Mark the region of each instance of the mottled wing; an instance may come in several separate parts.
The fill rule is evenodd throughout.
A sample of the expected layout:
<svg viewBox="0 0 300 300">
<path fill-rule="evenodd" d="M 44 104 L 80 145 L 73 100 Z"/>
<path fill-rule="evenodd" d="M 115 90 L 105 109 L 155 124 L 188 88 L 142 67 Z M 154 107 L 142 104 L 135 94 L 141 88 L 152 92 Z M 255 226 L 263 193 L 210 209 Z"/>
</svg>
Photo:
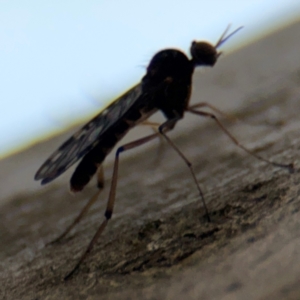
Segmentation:
<svg viewBox="0 0 300 300">
<path fill-rule="evenodd" d="M 45 184 L 53 180 L 64 172 L 93 148 L 97 145 L 100 136 L 118 120 L 122 117 L 141 95 L 141 86 L 139 83 L 117 99 L 105 109 L 102 111 L 94 118 L 79 130 L 56 150 L 45 162 L 38 170 L 35 176 L 35 180 L 42 180 L 41 184 Z"/>
</svg>

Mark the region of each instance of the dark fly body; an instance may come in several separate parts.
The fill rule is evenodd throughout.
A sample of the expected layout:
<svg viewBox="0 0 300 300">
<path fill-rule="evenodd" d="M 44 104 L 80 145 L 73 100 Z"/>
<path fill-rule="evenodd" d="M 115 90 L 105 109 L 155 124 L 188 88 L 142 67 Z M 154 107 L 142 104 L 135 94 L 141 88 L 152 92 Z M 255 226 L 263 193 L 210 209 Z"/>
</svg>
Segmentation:
<svg viewBox="0 0 300 300">
<path fill-rule="evenodd" d="M 121 153 L 146 143 L 160 136 L 164 138 L 179 155 L 190 169 L 191 174 L 203 203 L 209 221 L 209 215 L 200 186 L 197 180 L 191 163 L 170 139 L 166 133 L 174 128 L 176 124 L 187 112 L 206 117 L 212 118 L 237 146 L 259 159 L 276 166 L 291 169 L 292 166 L 271 162 L 252 152 L 240 144 L 222 125 L 215 115 L 201 110 L 205 106 L 216 112 L 220 112 L 216 108 L 207 103 L 189 104 L 191 96 L 192 76 L 196 67 L 205 66 L 213 67 L 220 56 L 219 47 L 241 28 L 239 28 L 227 36 L 228 27 L 216 44 L 212 45 L 206 42 L 193 41 L 190 50 L 191 58 L 181 51 L 173 49 L 162 50 L 155 54 L 149 64 L 145 75 L 139 83 L 117 99 L 78 131 L 64 143 L 49 157 L 36 173 L 35 178 L 43 184 L 49 183 L 60 175 L 76 162 L 81 159 L 71 178 L 70 187 L 73 192 L 81 191 L 95 174 L 97 173 L 99 191 L 93 196 L 70 226 L 56 239 L 52 243 L 61 240 L 81 219 L 96 200 L 103 186 L 103 173 L 102 164 L 108 154 L 112 151 L 114 147 L 127 133 L 131 129 L 141 123 L 147 123 L 147 119 L 157 111 L 161 111 L 167 120 L 161 124 L 155 124 L 157 129 L 154 133 L 119 147 L 116 151 L 112 180 L 104 220 L 98 229 L 92 240 L 74 268 L 65 278 L 70 278 L 82 263 L 105 228 L 113 212 L 116 190 L 119 159 Z"/>
</svg>

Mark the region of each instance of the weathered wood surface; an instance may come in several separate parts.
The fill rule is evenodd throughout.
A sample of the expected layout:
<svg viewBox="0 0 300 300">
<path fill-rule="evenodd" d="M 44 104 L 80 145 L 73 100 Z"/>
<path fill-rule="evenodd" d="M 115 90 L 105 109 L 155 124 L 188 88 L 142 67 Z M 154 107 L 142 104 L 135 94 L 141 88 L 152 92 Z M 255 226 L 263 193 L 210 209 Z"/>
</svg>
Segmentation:
<svg viewBox="0 0 300 300">
<path fill-rule="evenodd" d="M 192 179 L 186 167 L 173 151 L 164 144 L 159 156 L 156 143 L 124 156 L 121 161 L 115 213 L 107 229 L 89 257 L 72 280 L 65 282 L 61 279 L 73 266 L 101 222 L 107 197 L 111 171 L 111 159 L 106 165 L 106 189 L 93 209 L 67 238 L 60 244 L 45 247 L 45 243 L 51 240 L 69 224 L 95 189 L 91 184 L 81 196 L 74 197 L 68 194 L 66 184 L 71 172 L 43 189 L 33 179 L 35 170 L 69 133 L 38 145 L 0 162 L 1 211 L 0 234 L 0 299 L 300 299 L 300 172 L 290 173 L 257 160 L 240 150 L 210 121 L 187 115 L 170 136 L 193 163 L 211 213 L 212 223 L 207 222 Z M 197 72 L 194 79 L 193 101 L 207 101 L 236 116 L 243 122 L 229 122 L 222 119 L 227 128 L 245 145 L 257 153 L 272 160 L 286 163 L 293 162 L 300 170 L 300 58 L 300 22 L 295 24 L 221 59 L 213 69 L 206 72 Z"/>
</svg>

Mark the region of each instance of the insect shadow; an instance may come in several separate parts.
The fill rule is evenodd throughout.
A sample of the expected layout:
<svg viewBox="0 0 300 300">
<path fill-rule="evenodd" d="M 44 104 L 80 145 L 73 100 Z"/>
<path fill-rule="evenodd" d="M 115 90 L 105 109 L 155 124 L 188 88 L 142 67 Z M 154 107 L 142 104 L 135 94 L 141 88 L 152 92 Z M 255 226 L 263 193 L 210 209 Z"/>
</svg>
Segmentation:
<svg viewBox="0 0 300 300">
<path fill-rule="evenodd" d="M 94 245 L 104 230 L 112 216 L 115 200 L 119 161 L 120 154 L 124 152 L 137 147 L 159 137 L 163 138 L 177 153 L 188 167 L 196 186 L 204 207 L 208 221 L 211 221 L 202 191 L 196 177 L 192 164 L 171 140 L 166 133 L 174 128 L 177 122 L 183 118 L 185 111 L 199 116 L 213 119 L 225 133 L 237 146 L 256 158 L 277 167 L 293 170 L 293 164 L 287 165 L 270 161 L 256 154 L 240 144 L 222 124 L 214 114 L 220 112 L 216 107 L 204 102 L 191 105 L 189 103 L 191 97 L 192 77 L 195 68 L 199 66 L 208 66 L 213 67 L 222 53 L 217 51 L 219 47 L 243 27 L 240 27 L 227 36 L 229 25 L 215 45 L 202 41 L 193 41 L 190 48 L 191 59 L 184 53 L 175 49 L 167 49 L 157 52 L 149 63 L 145 75 L 139 83 L 114 101 L 60 146 L 45 162 L 36 173 L 35 180 L 41 180 L 42 184 L 49 183 L 63 173 L 76 162 L 81 159 L 70 180 L 70 189 L 74 192 L 80 192 L 97 172 L 98 192 L 91 198 L 70 226 L 50 244 L 52 244 L 59 241 L 66 236 L 75 225 L 80 221 L 97 199 L 103 187 L 104 180 L 102 164 L 104 160 L 114 147 L 127 133 L 131 129 L 140 124 L 150 125 L 155 128 L 155 132 L 144 137 L 123 145 L 116 150 L 112 178 L 109 195 L 103 221 L 86 249 L 75 266 L 65 279 L 70 279 L 91 251 Z M 147 122 L 148 118 L 157 111 L 161 111 L 166 119 L 162 124 Z M 202 107 L 209 107 L 215 113 L 201 111 Z"/>
</svg>

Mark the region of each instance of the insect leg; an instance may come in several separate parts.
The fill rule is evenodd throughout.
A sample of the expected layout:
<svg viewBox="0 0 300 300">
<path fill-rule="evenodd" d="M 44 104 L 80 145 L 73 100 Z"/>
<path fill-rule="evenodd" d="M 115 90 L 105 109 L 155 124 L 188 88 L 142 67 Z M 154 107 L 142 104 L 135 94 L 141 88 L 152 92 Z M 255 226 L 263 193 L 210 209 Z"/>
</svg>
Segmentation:
<svg viewBox="0 0 300 300">
<path fill-rule="evenodd" d="M 104 187 L 104 177 L 103 166 L 101 165 L 98 170 L 97 175 L 97 185 L 98 189 L 99 189 L 95 195 L 94 194 L 80 212 L 79 214 L 70 225 L 66 228 L 64 232 L 55 239 L 52 241 L 46 244 L 46 246 L 52 244 L 56 243 L 60 241 L 74 228 L 76 224 L 78 224 L 83 217 L 84 217 L 91 207 L 96 201 L 97 200 L 99 195 Z"/>
<path fill-rule="evenodd" d="M 244 120 L 242 121 L 237 117 L 233 115 L 228 114 L 220 110 L 216 107 L 206 102 L 200 102 L 192 105 L 187 109 L 190 109 L 188 110 L 203 107 L 207 107 L 213 111 L 215 113 L 216 113 L 229 120 L 232 122 L 237 122 L 252 126 L 264 126 L 269 124 L 266 122 L 262 124 L 260 124 L 253 122 L 246 121 Z"/>
<path fill-rule="evenodd" d="M 146 126 L 150 126 L 154 133 L 158 132 L 158 128 L 161 124 L 160 123 L 148 121 L 147 120 L 143 122 L 138 125 Z M 161 158 L 161 156 L 163 149 L 164 144 L 163 143 L 163 138 L 160 134 L 159 137 L 159 146 L 157 150 L 157 157 L 156 162 L 159 163 Z"/>
<path fill-rule="evenodd" d="M 150 126 L 156 133 L 157 131 L 157 130 L 160 125 L 160 123 L 148 121 L 144 121 L 138 125 L 146 126 Z"/>
<path fill-rule="evenodd" d="M 277 167 L 285 168 L 289 169 L 290 172 L 294 171 L 294 169 L 293 164 L 283 164 L 275 162 L 273 162 L 265 158 L 264 158 L 250 150 L 241 144 L 239 142 L 222 124 L 214 114 L 196 110 L 192 107 L 187 109 L 188 112 L 198 115 L 211 118 L 214 120 L 227 136 L 239 147 L 252 156 L 260 160 Z"/>
<path fill-rule="evenodd" d="M 99 189 L 103 189 L 104 187 L 104 172 L 103 165 L 100 165 L 97 171 L 97 186 Z"/>
<path fill-rule="evenodd" d="M 184 155 L 179 149 L 166 134 L 167 131 L 171 130 L 179 119 L 177 116 L 176 118 L 168 120 L 159 127 L 159 131 L 160 133 L 166 140 L 169 144 L 178 154 L 183 160 L 188 167 L 190 171 L 198 190 L 200 197 L 202 200 L 208 221 L 209 222 L 210 222 L 210 218 L 207 206 L 205 201 L 204 196 L 196 177 L 192 164 Z"/>
<path fill-rule="evenodd" d="M 223 112 L 224 111 L 219 110 L 218 108 L 214 106 L 209 103 L 205 102 L 200 102 L 195 104 L 194 104 L 189 107 L 188 110 L 197 108 L 202 107 L 207 107 L 211 109 L 214 112 L 230 120 L 236 122 L 234 121 L 239 121 L 236 117 Z"/>
<path fill-rule="evenodd" d="M 152 134 L 124 145 L 118 148 L 116 152 L 113 170 L 112 180 L 110 190 L 109 196 L 104 216 L 106 217 L 96 232 L 94 236 L 90 242 L 86 250 L 81 257 L 71 272 L 67 276 L 66 274 L 65 280 L 69 280 L 78 269 L 81 264 L 86 258 L 91 251 L 94 245 L 104 230 L 113 213 L 116 192 L 118 171 L 119 159 L 120 153 L 124 152 L 130 149 L 132 149 L 148 142 L 159 136 L 159 132 Z"/>
</svg>

